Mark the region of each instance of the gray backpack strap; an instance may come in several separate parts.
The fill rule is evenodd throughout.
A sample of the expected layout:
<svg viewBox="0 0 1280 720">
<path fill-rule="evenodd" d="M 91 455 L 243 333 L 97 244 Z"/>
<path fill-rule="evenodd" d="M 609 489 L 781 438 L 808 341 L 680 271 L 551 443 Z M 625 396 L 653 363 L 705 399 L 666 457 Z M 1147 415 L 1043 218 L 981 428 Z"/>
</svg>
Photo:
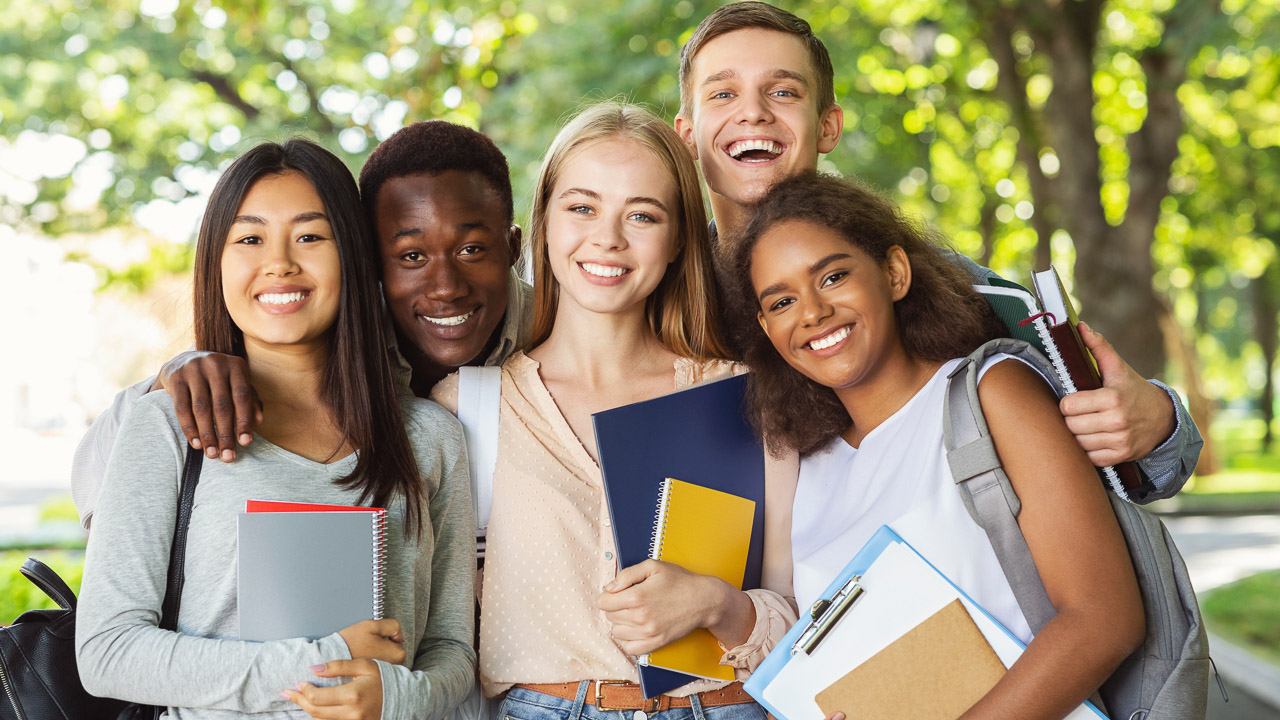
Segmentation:
<svg viewBox="0 0 1280 720">
<path fill-rule="evenodd" d="M 1004 353 L 1024 357 L 1035 351 L 1019 341 L 995 340 L 984 345 L 965 359 L 950 373 L 944 403 L 944 421 L 943 436 L 949 465 L 963 502 L 976 523 L 984 529 L 993 547 L 995 554 L 1033 633 L 1037 633 L 1056 613 L 1042 582 L 1016 518 L 1021 510 L 1020 502 L 1001 466 L 978 400 L 977 383 L 979 372 L 984 360 L 992 354 Z M 1048 366 L 1042 357 L 1040 366 Z"/>
<path fill-rule="evenodd" d="M 498 441 L 501 380 L 501 366 L 470 367 L 459 368 L 458 417 L 463 426 L 468 451 L 470 475 L 476 525 L 477 555 L 484 558 L 485 541 L 492 502 L 492 488 Z"/>
<path fill-rule="evenodd" d="M 1108 492 L 1110 501 L 1134 566 L 1146 618 L 1146 636 L 1142 648 L 1130 655 L 1102 685 L 1093 704 L 1111 712 L 1110 717 L 1132 720 L 1204 720 L 1210 667 L 1206 633 L 1187 569 L 1169 533 L 1158 518 Z M 1016 520 L 1021 505 L 999 462 L 978 400 L 977 381 L 982 363 L 993 354 L 1007 354 L 1025 361 L 1038 371 L 1061 397 L 1064 391 L 1048 360 L 1022 341 L 1004 339 L 988 342 L 964 360 L 950 375 L 944 403 L 944 442 L 952 474 L 968 511 L 987 535 L 1019 605 L 1033 631 L 1038 632 L 1057 613 L 1050 602 Z"/>
</svg>

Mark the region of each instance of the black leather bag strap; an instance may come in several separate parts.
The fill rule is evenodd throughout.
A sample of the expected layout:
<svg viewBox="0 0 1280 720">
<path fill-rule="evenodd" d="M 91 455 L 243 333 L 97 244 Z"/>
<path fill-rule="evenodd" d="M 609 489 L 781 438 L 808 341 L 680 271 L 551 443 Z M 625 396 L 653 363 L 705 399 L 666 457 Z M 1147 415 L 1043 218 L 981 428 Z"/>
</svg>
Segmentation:
<svg viewBox="0 0 1280 720">
<path fill-rule="evenodd" d="M 28 558 L 21 567 L 20 572 L 64 610 L 75 610 L 77 600 L 75 594 L 65 582 L 50 568 L 35 558 Z"/>
<path fill-rule="evenodd" d="M 181 483 L 179 497 L 179 504 L 170 554 L 166 590 L 162 608 L 160 628 L 175 631 L 177 626 L 181 594 L 184 582 L 184 568 L 187 534 L 191 516 L 195 492 L 199 479 L 204 457 L 202 452 L 188 446 Z"/>
<path fill-rule="evenodd" d="M 198 483 L 204 458 L 201 452 L 188 446 L 180 487 L 178 507 L 170 553 L 165 595 L 162 605 L 160 629 L 176 631 L 182 590 L 184 582 L 184 569 L 187 534 L 191 517 L 196 487 Z M 131 705 L 116 720 L 160 720 L 165 709 L 158 706 L 147 706 Z"/>
</svg>

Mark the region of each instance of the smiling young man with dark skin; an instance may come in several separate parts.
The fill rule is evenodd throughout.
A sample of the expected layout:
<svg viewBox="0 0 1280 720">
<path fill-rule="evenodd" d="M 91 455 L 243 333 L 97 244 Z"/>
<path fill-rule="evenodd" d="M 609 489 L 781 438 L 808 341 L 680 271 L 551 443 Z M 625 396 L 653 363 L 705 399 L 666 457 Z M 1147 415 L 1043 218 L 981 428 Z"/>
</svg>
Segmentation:
<svg viewBox="0 0 1280 720">
<path fill-rule="evenodd" d="M 789 12 L 758 1 L 725 5 L 700 22 L 680 54 L 681 107 L 674 126 L 697 159 L 711 204 L 717 263 L 721 273 L 738 237 L 752 215 L 752 206 L 780 179 L 817 167 L 819 156 L 834 150 L 841 138 L 845 114 L 834 97 L 834 69 L 828 51 L 806 22 Z M 1194 469 L 1203 440 L 1177 395 L 1159 382 L 1143 380 L 1115 351 L 1105 339 L 1082 323 L 1080 332 L 1097 361 L 1104 383 L 1100 389 L 1075 393 L 1062 400 L 1060 407 L 1073 434 L 1095 465 L 1104 466 L 1136 459 L 1155 488 L 1137 500 L 1144 502 L 1176 494 Z M 957 254 L 956 261 L 969 268 L 978 283 L 996 275 Z"/>
<path fill-rule="evenodd" d="M 373 151 L 360 174 L 360 191 L 378 244 L 368 249 L 381 269 L 383 293 L 395 340 L 388 348 L 399 383 L 423 398 L 438 381 L 462 365 L 498 365 L 527 340 L 531 311 L 530 286 L 518 277 L 513 267 L 520 253 L 521 230 L 515 223 L 507 160 L 489 138 L 473 130 L 442 121 L 418 122 L 396 132 Z M 193 446 L 229 463 L 235 458 L 237 445 L 249 445 L 263 413 L 250 383 L 244 358 L 194 350 L 179 354 L 162 367 L 159 374 L 123 391 L 88 431 L 77 450 L 72 471 L 72 492 L 84 526 L 89 528 L 106 464 L 123 413 L 143 394 L 162 389 L 170 392 L 184 431 Z"/>
</svg>

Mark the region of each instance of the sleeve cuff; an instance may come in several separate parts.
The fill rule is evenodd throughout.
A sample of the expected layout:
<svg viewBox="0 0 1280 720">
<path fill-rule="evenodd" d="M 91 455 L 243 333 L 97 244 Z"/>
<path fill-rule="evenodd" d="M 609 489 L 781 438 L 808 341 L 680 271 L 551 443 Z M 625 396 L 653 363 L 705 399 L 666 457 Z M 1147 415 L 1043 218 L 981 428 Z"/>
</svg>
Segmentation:
<svg viewBox="0 0 1280 720">
<path fill-rule="evenodd" d="M 796 614 L 788 603 L 778 594 L 769 590 L 753 589 L 745 592 L 753 605 L 755 613 L 755 623 L 751 633 L 746 641 L 735 647 L 726 649 L 721 646 L 725 652 L 719 664 L 730 666 L 738 670 L 749 672 L 755 669 L 797 620 Z M 739 672 L 739 680 L 743 676 Z"/>
<path fill-rule="evenodd" d="M 401 720 L 401 714 L 395 700 L 399 696 L 404 693 L 402 673 L 406 674 L 410 671 L 402 666 L 395 666 L 380 660 L 375 660 L 379 670 L 382 693 L 382 701 L 381 720 Z M 430 684 L 428 679 L 423 677 L 422 682 Z M 429 684 L 427 690 L 429 694 Z"/>
<path fill-rule="evenodd" d="M 1166 392 L 1174 406 L 1176 425 L 1170 436 L 1145 457 L 1138 461 L 1138 465 L 1155 489 L 1139 500 L 1144 503 L 1173 496 L 1179 491 L 1191 475 L 1198 461 L 1203 439 L 1177 393 L 1159 380 L 1148 380 Z"/>
</svg>

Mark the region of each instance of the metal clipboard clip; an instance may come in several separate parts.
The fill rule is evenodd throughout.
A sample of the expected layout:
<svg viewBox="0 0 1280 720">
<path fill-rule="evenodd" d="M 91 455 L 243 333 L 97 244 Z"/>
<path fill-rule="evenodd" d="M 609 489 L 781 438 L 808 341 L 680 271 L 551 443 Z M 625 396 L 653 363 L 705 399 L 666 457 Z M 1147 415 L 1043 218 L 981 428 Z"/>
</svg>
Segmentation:
<svg viewBox="0 0 1280 720">
<path fill-rule="evenodd" d="M 861 575 L 855 575 L 830 599 L 820 599 L 813 604 L 810 610 L 811 620 L 792 647 L 790 653 L 793 657 L 798 653 L 811 654 L 865 591 L 860 585 Z"/>
</svg>

